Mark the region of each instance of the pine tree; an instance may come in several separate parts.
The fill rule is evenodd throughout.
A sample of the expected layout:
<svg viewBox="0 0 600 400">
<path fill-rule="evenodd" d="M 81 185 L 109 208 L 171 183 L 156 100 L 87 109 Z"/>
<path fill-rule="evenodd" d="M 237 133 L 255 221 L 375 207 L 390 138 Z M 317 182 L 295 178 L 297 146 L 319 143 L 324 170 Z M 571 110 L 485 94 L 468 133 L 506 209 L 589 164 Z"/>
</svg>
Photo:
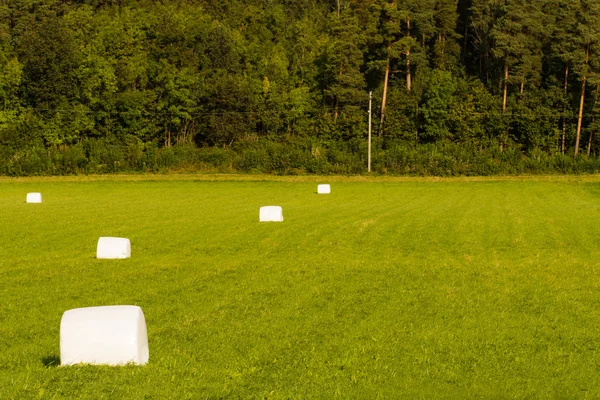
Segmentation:
<svg viewBox="0 0 600 400">
<path fill-rule="evenodd" d="M 575 72 L 581 77 L 581 92 L 574 154 L 577 156 L 579 152 L 586 88 L 587 81 L 590 75 L 594 72 L 590 67 L 597 64 L 597 59 L 600 55 L 598 48 L 600 41 L 600 32 L 597 27 L 600 26 L 600 0 L 582 0 L 579 10 L 577 31 L 576 41 L 578 46 L 576 51 L 577 57 L 575 64 Z"/>
<path fill-rule="evenodd" d="M 551 46 L 552 56 L 558 59 L 560 63 L 561 76 L 559 79 L 562 83 L 562 121 L 560 147 L 561 153 L 565 154 L 566 142 L 567 118 L 565 115 L 568 107 L 568 91 L 569 75 L 576 59 L 577 43 L 573 39 L 576 34 L 578 21 L 577 2 L 570 0 L 558 0 L 549 10 L 553 16 L 553 23 L 549 26 L 552 31 L 552 35 Z"/>
<path fill-rule="evenodd" d="M 365 80 L 361 70 L 364 56 L 363 49 L 366 39 L 351 8 L 345 6 L 343 1 L 339 0 L 337 9 L 328 16 L 328 25 L 329 40 L 320 61 L 324 100 L 333 107 L 334 117 L 334 123 L 339 116 L 341 110 L 347 105 L 355 104 L 365 99 Z"/>
<path fill-rule="evenodd" d="M 433 50 L 434 56 L 434 67 L 439 69 L 448 70 L 456 67 L 460 53 L 460 46 L 457 41 L 460 37 L 456 31 L 458 15 L 458 0 L 438 0 L 435 4 L 434 14 L 435 28 L 435 42 Z"/>
</svg>

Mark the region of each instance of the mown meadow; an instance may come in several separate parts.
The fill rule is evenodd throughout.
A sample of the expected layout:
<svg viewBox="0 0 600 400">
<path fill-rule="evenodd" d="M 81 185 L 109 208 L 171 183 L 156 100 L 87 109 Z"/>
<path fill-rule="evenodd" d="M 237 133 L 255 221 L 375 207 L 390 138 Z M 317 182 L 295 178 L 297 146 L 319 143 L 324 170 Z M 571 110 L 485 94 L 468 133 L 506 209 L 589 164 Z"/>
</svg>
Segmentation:
<svg viewBox="0 0 600 400">
<path fill-rule="evenodd" d="M 600 223 L 600 176 L 572 177 L 426 179 L 422 178 L 297 177 L 190 175 L 0 179 L 0 399 L 189 399 L 248 398 L 600 398 Z M 62 314 L 71 308 L 132 303 L 143 308 L 148 328 L 150 360 L 146 366 L 107 367 L 89 366 L 60 367 L 59 326 Z M 126 260 L 96 260 L 95 251 L 99 236 L 129 237 L 133 256 Z M 262 205 L 282 205 L 285 219 L 282 223 L 258 223 L 258 210 Z M 42 192 L 43 204 L 25 204 L 27 192 Z M 316 195 L 317 183 L 331 183 L 331 195 Z"/>
</svg>

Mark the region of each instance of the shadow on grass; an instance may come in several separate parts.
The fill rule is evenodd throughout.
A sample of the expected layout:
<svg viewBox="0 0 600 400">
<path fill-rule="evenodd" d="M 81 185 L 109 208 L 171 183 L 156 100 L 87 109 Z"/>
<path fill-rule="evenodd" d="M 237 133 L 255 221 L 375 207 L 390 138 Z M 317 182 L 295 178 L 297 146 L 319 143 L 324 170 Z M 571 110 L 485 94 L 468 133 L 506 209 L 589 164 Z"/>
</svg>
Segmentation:
<svg viewBox="0 0 600 400">
<path fill-rule="evenodd" d="M 52 367 L 56 367 L 60 366 L 60 356 L 56 355 L 57 354 L 53 354 L 41 358 L 41 361 L 44 366 L 48 368 Z"/>
</svg>

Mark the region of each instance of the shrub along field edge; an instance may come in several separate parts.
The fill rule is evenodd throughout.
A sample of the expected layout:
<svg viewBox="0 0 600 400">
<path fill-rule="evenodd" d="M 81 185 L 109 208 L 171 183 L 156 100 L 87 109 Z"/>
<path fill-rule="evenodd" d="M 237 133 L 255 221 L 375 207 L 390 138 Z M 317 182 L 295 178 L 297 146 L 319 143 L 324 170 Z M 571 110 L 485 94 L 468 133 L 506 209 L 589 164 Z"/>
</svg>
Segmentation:
<svg viewBox="0 0 600 400">
<path fill-rule="evenodd" d="M 309 139 L 296 138 L 285 142 L 262 140 L 240 142 L 228 147 L 197 147 L 192 144 L 180 144 L 169 147 L 160 147 L 153 143 L 114 144 L 99 140 L 85 140 L 78 144 L 51 148 L 39 147 L 18 150 L 7 147 L 0 149 L 0 174 L 6 176 L 36 176 L 150 172 L 155 173 L 178 172 L 238 173 L 290 175 L 358 175 L 367 173 L 367 141 L 359 140 L 320 143 Z M 372 175 L 437 176 L 479 176 L 541 174 L 584 174 L 600 172 L 600 159 L 583 155 L 576 158 L 566 155 L 533 151 L 527 154 L 515 149 L 502 151 L 498 148 L 476 148 L 453 143 L 413 146 L 404 142 L 394 142 L 383 144 L 376 142 L 372 154 Z"/>
</svg>

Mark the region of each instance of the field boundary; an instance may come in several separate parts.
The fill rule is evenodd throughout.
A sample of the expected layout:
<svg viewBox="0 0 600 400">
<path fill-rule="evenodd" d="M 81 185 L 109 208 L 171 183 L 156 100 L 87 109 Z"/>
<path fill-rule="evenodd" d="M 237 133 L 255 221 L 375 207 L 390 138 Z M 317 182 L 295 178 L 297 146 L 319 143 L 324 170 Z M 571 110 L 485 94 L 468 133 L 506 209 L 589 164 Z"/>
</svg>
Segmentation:
<svg viewBox="0 0 600 400">
<path fill-rule="evenodd" d="M 86 182 L 109 181 L 201 181 L 205 182 L 220 181 L 267 182 L 313 183 L 334 182 L 359 182 L 372 183 L 395 182 L 484 182 L 513 181 L 572 182 L 600 182 L 600 174 L 572 175 L 531 175 L 509 176 L 483 176 L 461 177 L 424 177 L 404 176 L 326 175 L 317 175 L 285 176 L 262 174 L 219 174 L 215 173 L 207 174 L 202 173 L 186 174 L 173 173 L 167 174 L 146 174 L 109 174 L 62 176 L 42 176 L 12 177 L 0 176 L 0 183 L 55 182 Z"/>
</svg>

